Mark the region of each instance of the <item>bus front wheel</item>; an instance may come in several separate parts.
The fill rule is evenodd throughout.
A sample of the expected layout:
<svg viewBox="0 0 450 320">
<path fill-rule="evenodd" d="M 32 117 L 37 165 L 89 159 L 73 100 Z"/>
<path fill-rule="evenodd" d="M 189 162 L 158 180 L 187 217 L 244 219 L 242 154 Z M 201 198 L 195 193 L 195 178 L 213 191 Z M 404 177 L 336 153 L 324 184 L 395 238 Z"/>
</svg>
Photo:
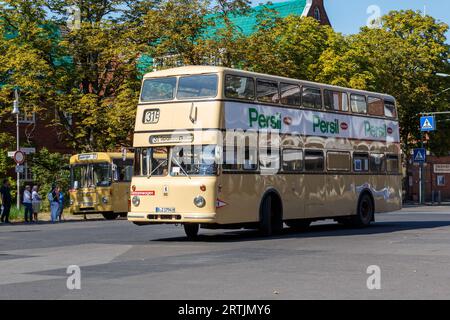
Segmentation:
<svg viewBox="0 0 450 320">
<path fill-rule="evenodd" d="M 199 230 L 199 224 L 190 224 L 186 223 L 185 225 L 184 223 L 184 228 L 186 235 L 189 240 L 193 240 L 197 239 Z"/>
<path fill-rule="evenodd" d="M 111 213 L 104 213 L 102 214 L 103 216 L 106 220 L 113 220 L 118 219 L 116 218 L 120 215 L 119 214 L 110 212 Z"/>
</svg>

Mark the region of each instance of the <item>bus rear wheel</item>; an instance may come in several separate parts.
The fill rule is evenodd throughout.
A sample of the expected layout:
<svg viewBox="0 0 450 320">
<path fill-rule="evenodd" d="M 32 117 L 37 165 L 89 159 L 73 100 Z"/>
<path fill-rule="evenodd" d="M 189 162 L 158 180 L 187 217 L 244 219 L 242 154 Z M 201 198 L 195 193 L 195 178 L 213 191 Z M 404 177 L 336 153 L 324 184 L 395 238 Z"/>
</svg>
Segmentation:
<svg viewBox="0 0 450 320">
<path fill-rule="evenodd" d="M 357 214 L 350 218 L 350 224 L 354 227 L 362 228 L 370 225 L 374 218 L 374 205 L 372 199 L 369 194 L 365 193 L 360 198 L 358 204 L 357 210 Z"/>
<path fill-rule="evenodd" d="M 194 240 L 198 238 L 199 226 L 199 224 L 186 223 L 184 224 L 184 228 L 187 238 L 190 240 Z"/>
<path fill-rule="evenodd" d="M 265 236 L 269 236 L 280 233 L 283 229 L 283 225 L 280 200 L 274 195 L 270 195 L 265 197 L 262 203 L 261 210 L 261 216 L 259 228 L 260 232 Z"/>
<path fill-rule="evenodd" d="M 120 215 L 117 213 L 109 212 L 111 213 L 104 213 L 102 214 L 105 219 L 108 220 L 113 220 L 118 219 L 116 218 Z"/>
</svg>

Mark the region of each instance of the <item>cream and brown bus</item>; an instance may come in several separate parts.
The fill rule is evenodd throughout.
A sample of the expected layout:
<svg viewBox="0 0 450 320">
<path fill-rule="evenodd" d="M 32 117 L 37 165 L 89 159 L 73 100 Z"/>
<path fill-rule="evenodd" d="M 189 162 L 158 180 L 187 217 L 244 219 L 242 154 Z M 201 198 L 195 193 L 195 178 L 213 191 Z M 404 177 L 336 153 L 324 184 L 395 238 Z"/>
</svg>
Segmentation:
<svg viewBox="0 0 450 320">
<path fill-rule="evenodd" d="M 105 219 L 110 220 L 116 219 L 119 215 L 126 216 L 129 204 L 129 193 L 131 180 L 133 173 L 133 167 L 134 155 L 129 153 L 113 153 L 96 152 L 73 155 L 70 160 L 71 184 L 69 192 L 70 196 L 70 213 L 75 215 L 80 214 L 102 214 Z"/>
<path fill-rule="evenodd" d="M 166 223 L 171 224 L 183 224 L 187 237 L 196 238 L 200 227 L 214 229 L 241 228 L 258 228 L 265 234 L 279 232 L 284 224 L 293 228 L 305 228 L 315 220 L 332 219 L 340 223 L 361 227 L 368 226 L 375 218 L 375 213 L 399 210 L 401 206 L 401 153 L 398 120 L 395 99 L 388 95 L 220 67 L 192 66 L 153 72 L 144 77 L 134 131 L 135 171 L 131 185 L 131 204 L 128 219 L 138 225 Z"/>
</svg>

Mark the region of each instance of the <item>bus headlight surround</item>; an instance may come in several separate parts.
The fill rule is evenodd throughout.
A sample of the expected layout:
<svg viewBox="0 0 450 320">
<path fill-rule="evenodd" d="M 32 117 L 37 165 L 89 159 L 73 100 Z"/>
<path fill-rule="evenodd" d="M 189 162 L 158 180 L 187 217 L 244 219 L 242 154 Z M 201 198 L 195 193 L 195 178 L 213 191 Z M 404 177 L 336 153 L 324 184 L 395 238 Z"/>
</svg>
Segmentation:
<svg viewBox="0 0 450 320">
<path fill-rule="evenodd" d="M 195 206 L 197 206 L 199 208 L 203 208 L 206 204 L 206 203 L 205 199 L 201 196 L 198 196 L 194 198 L 194 202 Z"/>
<path fill-rule="evenodd" d="M 138 207 L 140 204 L 140 198 L 138 196 L 134 196 L 132 199 L 132 204 L 136 207 Z"/>
</svg>

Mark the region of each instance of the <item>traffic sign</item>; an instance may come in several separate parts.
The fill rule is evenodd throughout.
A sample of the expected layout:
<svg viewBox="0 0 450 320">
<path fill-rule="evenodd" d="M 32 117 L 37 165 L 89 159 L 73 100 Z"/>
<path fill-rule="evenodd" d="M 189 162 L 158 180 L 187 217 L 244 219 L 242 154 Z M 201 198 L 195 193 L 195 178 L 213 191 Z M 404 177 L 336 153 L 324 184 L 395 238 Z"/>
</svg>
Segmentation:
<svg viewBox="0 0 450 320">
<path fill-rule="evenodd" d="M 420 127 L 422 132 L 427 132 L 434 131 L 436 130 L 436 126 L 435 117 L 433 116 L 424 116 L 420 118 Z"/>
<path fill-rule="evenodd" d="M 23 173 L 24 171 L 24 166 L 22 165 L 17 165 L 15 169 L 15 172 L 18 173 Z"/>
<path fill-rule="evenodd" d="M 424 148 L 417 148 L 419 149 L 414 149 L 413 157 L 413 161 L 417 163 L 422 163 L 426 162 L 426 149 Z"/>
<path fill-rule="evenodd" d="M 17 164 L 19 165 L 24 163 L 25 161 L 25 154 L 21 151 L 16 151 L 13 158 L 16 163 Z"/>
</svg>

